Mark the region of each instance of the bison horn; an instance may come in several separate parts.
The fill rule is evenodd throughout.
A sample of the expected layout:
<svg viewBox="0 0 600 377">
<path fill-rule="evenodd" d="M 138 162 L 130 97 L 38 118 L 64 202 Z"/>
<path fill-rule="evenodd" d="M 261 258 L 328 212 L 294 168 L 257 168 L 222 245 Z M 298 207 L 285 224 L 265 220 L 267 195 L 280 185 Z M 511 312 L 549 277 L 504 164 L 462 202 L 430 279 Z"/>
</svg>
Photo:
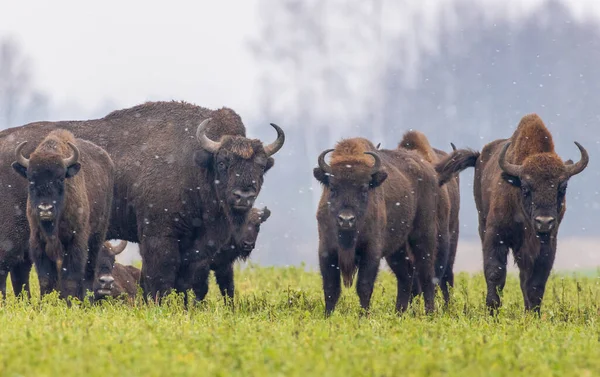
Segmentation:
<svg viewBox="0 0 600 377">
<path fill-rule="evenodd" d="M 522 171 L 522 166 L 513 164 L 510 163 L 505 161 L 505 157 L 507 150 L 511 143 L 507 142 L 503 148 L 500 154 L 499 159 L 499 165 L 502 170 L 506 173 L 513 176 L 518 177 L 520 177 L 520 175 Z"/>
<path fill-rule="evenodd" d="M 458 150 L 457 149 L 454 143 L 450 142 L 452 143 L 450 143 L 453 150 L 454 151 Z"/>
<path fill-rule="evenodd" d="M 22 155 L 22 151 L 23 147 L 28 143 L 25 141 L 18 145 L 15 151 L 16 158 L 18 163 L 24 167 L 27 168 L 29 167 L 29 159 L 26 158 Z"/>
<path fill-rule="evenodd" d="M 280 127 L 273 123 L 269 123 L 277 132 L 277 139 L 272 143 L 264 147 L 265 152 L 268 157 L 272 156 L 280 150 L 284 144 L 285 140 L 285 135 L 283 131 Z"/>
<path fill-rule="evenodd" d="M 110 248 L 112 257 L 113 256 L 115 256 L 123 252 L 125 249 L 128 243 L 127 241 L 123 240 L 116 246 Z"/>
<path fill-rule="evenodd" d="M 372 169 L 371 174 L 375 174 L 376 173 L 380 170 L 381 166 L 381 162 L 380 158 L 376 153 L 368 151 L 369 152 L 364 152 L 365 154 L 370 155 L 374 158 L 375 161 Z"/>
<path fill-rule="evenodd" d="M 581 155 L 581 159 L 577 163 L 573 164 L 565 164 L 567 172 L 570 177 L 577 174 L 581 173 L 587 166 L 589 161 L 589 156 L 587 151 L 582 145 L 577 142 L 574 142 L 580 151 Z"/>
<path fill-rule="evenodd" d="M 67 143 L 74 153 L 69 157 L 63 160 L 65 166 L 68 167 L 78 162 L 80 153 L 78 148 L 73 144 L 71 142 L 67 142 Z"/>
<path fill-rule="evenodd" d="M 320 154 L 318 158 L 318 164 L 321 169 L 326 173 L 331 175 L 332 171 L 331 166 L 328 165 L 325 161 L 325 156 L 329 153 L 333 151 L 335 149 L 327 149 Z"/>
<path fill-rule="evenodd" d="M 205 150 L 211 153 L 216 153 L 221 146 L 221 142 L 216 142 L 210 139 L 206 136 L 205 129 L 208 124 L 212 118 L 207 118 L 198 126 L 196 134 L 197 139 L 201 147 Z"/>
</svg>

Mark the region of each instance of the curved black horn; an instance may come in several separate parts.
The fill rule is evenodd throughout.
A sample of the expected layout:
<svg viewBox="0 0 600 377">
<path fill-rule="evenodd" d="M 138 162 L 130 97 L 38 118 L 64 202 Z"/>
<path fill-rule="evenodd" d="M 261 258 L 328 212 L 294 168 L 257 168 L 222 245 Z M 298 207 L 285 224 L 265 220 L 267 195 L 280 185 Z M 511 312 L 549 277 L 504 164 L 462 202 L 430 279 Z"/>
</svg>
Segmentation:
<svg viewBox="0 0 600 377">
<path fill-rule="evenodd" d="M 507 142 L 504 146 L 500 154 L 499 159 L 499 165 L 502 170 L 506 173 L 513 176 L 520 177 L 520 175 L 522 171 L 522 166 L 513 164 L 510 163 L 505 161 L 505 157 L 507 150 L 511 143 Z"/>
<path fill-rule="evenodd" d="M 381 169 L 381 162 L 380 158 L 376 153 L 368 151 L 369 152 L 364 152 L 365 154 L 370 155 L 374 158 L 375 161 L 372 169 L 371 174 L 375 174 L 377 172 Z"/>
<path fill-rule="evenodd" d="M 450 143 L 453 150 L 454 151 L 458 150 L 457 149 L 454 143 L 450 142 L 452 143 Z"/>
<path fill-rule="evenodd" d="M 574 142 L 580 151 L 581 157 L 577 163 L 573 164 L 565 164 L 567 173 L 571 176 L 581 173 L 587 166 L 589 162 L 589 156 L 587 151 L 582 145 L 577 142 Z"/>
<path fill-rule="evenodd" d="M 114 256 L 115 256 L 123 252 L 125 249 L 128 243 L 128 242 L 124 240 L 120 240 L 122 241 L 117 245 L 115 246 L 110 246 L 112 247 L 108 250 L 111 250 L 111 255 Z"/>
<path fill-rule="evenodd" d="M 272 156 L 280 150 L 284 144 L 285 140 L 285 134 L 283 130 L 277 125 L 273 123 L 269 123 L 277 132 L 277 139 L 272 143 L 268 145 L 264 146 L 265 153 L 266 153 L 268 157 Z"/>
<path fill-rule="evenodd" d="M 80 154 L 79 149 L 73 144 L 71 142 L 67 142 L 67 143 L 71 149 L 72 149 L 73 153 L 70 157 L 63 159 L 63 162 L 66 168 L 78 162 Z"/>
<path fill-rule="evenodd" d="M 15 150 L 15 155 L 18 163 L 24 167 L 27 168 L 29 167 L 29 159 L 25 158 L 22 154 L 22 151 L 23 147 L 27 144 L 27 140 L 18 145 Z"/>
<path fill-rule="evenodd" d="M 320 154 L 318 158 L 318 164 L 321 169 L 326 173 L 331 175 L 332 173 L 331 166 L 326 163 L 325 160 L 325 156 L 329 153 L 335 150 L 333 149 L 327 149 Z"/>
<path fill-rule="evenodd" d="M 205 133 L 207 124 L 211 121 L 212 118 L 208 118 L 201 122 L 197 129 L 196 136 L 199 143 L 202 148 L 207 151 L 211 153 L 216 153 L 221 146 L 221 142 L 216 142 L 208 138 Z"/>
</svg>

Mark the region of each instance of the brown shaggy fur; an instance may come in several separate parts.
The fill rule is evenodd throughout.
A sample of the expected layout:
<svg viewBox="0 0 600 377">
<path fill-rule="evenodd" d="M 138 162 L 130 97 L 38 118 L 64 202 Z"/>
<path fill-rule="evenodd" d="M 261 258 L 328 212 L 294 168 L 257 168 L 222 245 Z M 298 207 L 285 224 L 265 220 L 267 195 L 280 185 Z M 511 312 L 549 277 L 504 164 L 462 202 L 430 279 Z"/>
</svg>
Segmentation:
<svg viewBox="0 0 600 377">
<path fill-rule="evenodd" d="M 575 164 L 564 163 L 555 152 L 552 136 L 540 118 L 535 113 L 524 117 L 510 139 L 497 140 L 486 145 L 480 153 L 467 150 L 457 150 L 436 165 L 441 177 L 449 177 L 470 166 L 475 166 L 474 194 L 479 216 L 479 232 L 483 244 L 484 268 L 488 289 L 486 303 L 493 312 L 501 305 L 498 293 L 505 286 L 507 254 L 511 248 L 520 271 L 521 287 L 526 309 L 539 312 L 547 280 L 554 261 L 558 230 L 566 209 L 566 186 L 570 176 L 580 173 L 587 166 L 588 156 L 586 150 L 581 151 L 581 161 Z M 505 161 L 516 166 L 516 170 L 503 170 L 500 166 L 500 154 L 507 147 Z"/>
<path fill-rule="evenodd" d="M 410 131 L 405 133 L 401 141 L 398 146 L 400 148 L 404 148 L 408 150 L 414 150 L 420 153 L 429 163 L 433 163 L 437 162 L 438 158 L 436 154 L 430 144 L 426 136 L 422 133 L 418 131 Z"/>
<path fill-rule="evenodd" d="M 407 243 L 414 254 L 420 281 L 425 291 L 425 306 L 427 311 L 433 311 L 433 262 L 436 252 L 435 217 L 437 182 L 434 170 L 415 152 L 403 150 L 377 150 L 371 142 L 362 138 L 340 140 L 331 154 L 330 174 L 321 167 L 314 168 L 313 175 L 324 186 L 317 213 L 319 236 L 319 255 L 327 315 L 333 312 L 341 291 L 340 273 L 346 286 L 352 285 L 354 274 L 358 271 L 356 287 L 362 309 L 368 309 L 381 257 L 385 257 L 398 279 L 398 293 L 396 304 L 398 312 L 406 309 L 410 297 L 412 273 L 409 269 Z M 380 170 L 373 172 L 374 157 L 363 153 L 367 151 L 376 153 L 381 162 Z M 342 220 L 355 225 L 340 225 Z"/>
<path fill-rule="evenodd" d="M 140 279 L 141 275 L 141 271 L 137 268 L 133 266 L 125 266 L 115 261 L 115 256 L 120 253 L 114 250 L 117 248 L 107 241 L 103 245 L 99 254 L 96 269 L 94 287 L 94 295 L 97 300 L 103 299 L 107 297 L 117 298 L 125 295 L 131 298 L 135 297 Z M 118 245 L 122 252 L 127 242 L 125 241 L 120 241 L 125 244 Z M 108 277 L 114 279 L 112 282 L 106 282 L 102 280 Z"/>
<path fill-rule="evenodd" d="M 108 225 L 112 194 L 114 167 L 112 161 L 105 151 L 91 143 L 77 139 L 68 131 L 59 129 L 51 132 L 37 147 L 29 158 L 29 167 L 25 167 L 17 162 L 13 163 L 13 168 L 30 181 L 30 193 L 37 193 L 34 200 L 30 195 L 27 201 L 27 221 L 31 230 L 29 246 L 32 259 L 36 265 L 40 282 L 41 293 L 45 294 L 57 288 L 63 298 L 71 296 L 83 299 L 84 289 L 92 287 L 93 271 L 100 246 L 99 239 L 104 240 Z M 63 160 L 73 154 L 68 142 L 76 146 L 80 152 L 81 172 L 78 167 L 74 176 L 68 176 L 71 167 L 64 165 Z M 53 200 L 55 217 L 50 228 L 49 222 L 40 222 L 37 206 L 44 203 L 53 203 L 49 200 Z M 64 178 L 64 190 L 62 194 L 57 190 L 55 181 Z"/>
</svg>

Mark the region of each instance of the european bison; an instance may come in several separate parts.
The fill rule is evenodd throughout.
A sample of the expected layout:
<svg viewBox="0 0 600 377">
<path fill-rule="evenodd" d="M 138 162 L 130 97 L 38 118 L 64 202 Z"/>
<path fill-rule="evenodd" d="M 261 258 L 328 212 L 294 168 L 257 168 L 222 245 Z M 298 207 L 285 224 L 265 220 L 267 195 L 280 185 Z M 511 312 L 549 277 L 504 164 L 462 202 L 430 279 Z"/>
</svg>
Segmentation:
<svg viewBox="0 0 600 377">
<path fill-rule="evenodd" d="M 27 180 L 27 188 L 23 190 L 27 198 L 27 218 L 30 230 L 29 251 L 38 273 L 41 294 L 46 294 L 57 288 L 62 298 L 70 296 L 83 299 L 84 288 L 91 287 L 92 280 L 86 275 L 86 269 L 94 269 L 99 247 L 96 241 L 105 239 L 109 219 L 114 181 L 114 165 L 107 153 L 99 147 L 87 141 L 76 139 L 70 132 L 63 130 L 56 130 L 49 133 L 28 158 L 24 157 L 22 151 L 28 142 L 22 142 L 15 150 L 16 160 L 12 165 L 13 169 Z"/>
<path fill-rule="evenodd" d="M 335 149 L 323 150 L 318 159 L 318 167 L 314 169 L 314 177 L 324 186 L 317 213 L 319 237 L 319 256 L 327 315 L 333 311 L 340 295 L 340 271 L 346 287 L 351 287 L 356 269 L 358 273 L 356 289 L 363 309 L 368 310 L 381 258 L 385 257 L 396 277 L 398 288 L 396 308 L 400 312 L 407 308 L 411 292 L 412 274 L 408 252 L 411 251 L 423 292 L 426 312 L 434 311 L 434 273 L 433 262 L 436 255 L 437 239 L 436 234 L 437 180 L 435 171 L 418 153 L 405 150 L 377 150 L 371 142 L 362 138 L 340 140 Z M 333 151 L 330 164 L 326 163 L 325 156 Z"/>
<path fill-rule="evenodd" d="M 589 162 L 588 153 L 579 143 L 575 142 L 581 153 L 581 159 L 575 164 L 564 163 L 555 152 L 552 136 L 538 115 L 530 114 L 522 118 L 516 130 L 510 139 L 500 139 L 487 144 L 480 153 L 472 150 L 456 150 L 436 166 L 442 182 L 448 180 L 455 174 L 471 166 L 475 166 L 474 191 L 475 200 L 479 215 L 479 232 L 483 244 L 484 270 L 487 286 L 486 304 L 493 314 L 501 305 L 499 293 L 504 288 L 506 277 L 507 254 L 510 247 L 519 269 L 521 285 L 526 310 L 533 310 L 539 313 L 546 283 L 552 268 L 556 251 L 556 239 L 560 223 L 566 210 L 566 191 L 569 178 L 583 171 Z"/>
<path fill-rule="evenodd" d="M 238 260 L 246 260 L 255 247 L 261 224 L 265 222 L 270 217 L 271 213 L 267 206 L 262 209 L 253 208 L 248 218 L 246 223 L 240 230 L 240 234 L 234 234 L 229 242 L 225 244 L 217 254 L 213 258 L 209 268 L 214 271 L 216 280 L 222 295 L 226 298 L 234 299 L 234 278 L 233 265 Z"/>
<path fill-rule="evenodd" d="M 124 251 L 128 241 L 121 241 L 119 245 L 113 246 L 107 240 L 103 245 L 98 257 L 96 268 L 96 277 L 94 283 L 94 295 L 96 299 L 102 299 L 106 297 L 110 297 L 117 298 L 124 294 L 132 298 L 136 295 L 141 273 L 139 269 L 133 266 L 125 266 L 115 261 L 115 256 Z"/>
<path fill-rule="evenodd" d="M 437 257 L 435 265 L 436 270 L 436 274 L 440 279 L 440 285 L 446 304 L 449 302 L 449 287 L 454 287 L 454 277 L 453 270 L 457 249 L 459 234 L 459 218 L 460 200 L 459 179 L 458 175 L 451 179 L 448 183 L 440 186 L 439 190 L 440 200 L 438 200 L 438 219 L 437 223 L 440 228 L 438 231 L 438 248 Z M 422 133 L 418 131 L 410 131 L 406 133 L 397 147 L 415 151 L 421 154 L 426 161 L 433 165 L 440 159 L 445 157 L 449 154 L 441 150 L 432 148 L 426 136 Z M 446 214 L 450 214 L 448 220 L 446 220 Z M 457 149 L 452 143 L 453 150 Z"/>
<path fill-rule="evenodd" d="M 150 102 L 138 106 L 113 112 L 101 119 L 82 121 L 38 122 L 0 132 L 0 160 L 12 160 L 15 146 L 24 139 L 35 145 L 39 143 L 47 133 L 56 128 L 63 128 L 72 132 L 76 137 L 88 140 L 102 147 L 111 155 L 116 167 L 114 195 L 108 239 L 120 239 L 139 243 L 143 262 L 141 284 L 146 294 L 168 293 L 173 287 L 182 293 L 193 287 L 197 297 L 203 297 L 207 289 L 205 276 L 209 273 L 210 258 L 230 237 L 231 233 L 243 225 L 256 197 L 260 192 L 265 174 L 274 164 L 273 156 L 284 144 L 284 132 L 273 124 L 278 136 L 270 145 L 246 137 L 245 127 L 238 115 L 230 109 L 211 110 L 190 104 L 177 102 Z M 18 279 L 12 283 L 19 288 L 27 283 L 28 269 L 27 263 L 21 263 L 27 248 L 28 225 L 23 212 L 26 201 L 26 182 L 17 181 L 10 169 L 0 166 L 0 212 L 4 215 L 0 227 L 0 288 L 4 288 L 6 274 L 10 269 Z M 29 153 L 34 149 L 28 145 L 22 152 Z M 106 240 L 98 240 L 99 246 Z"/>
</svg>

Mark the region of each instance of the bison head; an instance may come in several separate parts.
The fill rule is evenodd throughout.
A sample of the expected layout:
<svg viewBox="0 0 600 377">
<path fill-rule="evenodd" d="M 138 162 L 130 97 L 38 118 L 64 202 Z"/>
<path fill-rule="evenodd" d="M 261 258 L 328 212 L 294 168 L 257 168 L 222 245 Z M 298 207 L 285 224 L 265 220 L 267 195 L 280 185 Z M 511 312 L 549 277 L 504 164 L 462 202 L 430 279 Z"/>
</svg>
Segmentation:
<svg viewBox="0 0 600 377">
<path fill-rule="evenodd" d="M 94 294 L 96 298 L 100 298 L 108 296 L 113 296 L 113 285 L 115 280 L 113 276 L 113 272 L 115 261 L 115 256 L 119 254 L 125 250 L 128 241 L 121 241 L 119 245 L 113 246 L 108 242 L 105 242 L 102 246 L 97 258 L 93 288 Z"/>
<path fill-rule="evenodd" d="M 64 202 L 65 180 L 73 177 L 78 173 L 81 167 L 79 160 L 79 151 L 77 147 L 68 141 L 68 144 L 72 151 L 72 155 L 68 158 L 64 158 L 55 153 L 33 153 L 30 159 L 25 158 L 22 154 L 22 150 L 27 142 L 23 142 L 15 149 L 16 161 L 11 164 L 14 170 L 29 181 L 29 204 L 32 211 L 34 212 L 46 231 L 52 233 L 57 218 L 59 218 L 64 206 Z"/>
<path fill-rule="evenodd" d="M 372 189 L 379 187 L 387 179 L 387 174 L 381 167 L 381 160 L 375 152 L 363 152 L 375 159 L 372 167 L 363 164 L 335 163 L 332 167 L 325 162 L 325 156 L 334 150 L 330 149 L 321 153 L 318 159 L 318 166 L 313 172 L 315 178 L 327 188 L 327 201 L 330 213 L 333 217 L 338 230 L 349 237 L 340 237 L 341 242 L 347 238 L 349 243 L 353 237 L 357 228 L 360 228 L 364 221 Z"/>
<path fill-rule="evenodd" d="M 531 156 L 524 160 L 523 165 L 517 165 L 507 162 L 505 158 L 510 142 L 506 142 L 499 156 L 499 164 L 502 171 L 503 179 L 521 189 L 520 206 L 533 225 L 536 232 L 540 234 L 547 234 L 557 228 L 559 216 L 563 208 L 569 178 L 583 171 L 586 167 L 589 161 L 588 153 L 579 143 L 575 142 L 581 153 L 581 157 L 579 161 L 573 164 L 571 160 L 565 163 L 554 153 L 543 153 Z"/>
<path fill-rule="evenodd" d="M 271 212 L 266 206 L 262 209 L 254 208 L 251 211 L 245 224 L 241 229 L 240 234 L 236 242 L 242 255 L 240 256 L 244 259 L 248 257 L 255 247 L 261 224 L 265 222 L 271 216 Z"/>
<path fill-rule="evenodd" d="M 251 139 L 241 136 L 226 135 L 219 141 L 211 140 L 206 134 L 206 127 L 211 118 L 205 120 L 198 126 L 196 137 L 202 149 L 195 154 L 195 160 L 197 164 L 211 171 L 214 175 L 216 192 L 220 200 L 234 213 L 245 216 L 251 208 L 262 187 L 264 174 L 274 165 L 274 160 L 271 156 L 280 150 L 284 144 L 285 138 L 283 130 L 271 122 L 271 126 L 277 131 L 277 139 L 269 145 L 263 145 L 259 140 Z"/>
</svg>

